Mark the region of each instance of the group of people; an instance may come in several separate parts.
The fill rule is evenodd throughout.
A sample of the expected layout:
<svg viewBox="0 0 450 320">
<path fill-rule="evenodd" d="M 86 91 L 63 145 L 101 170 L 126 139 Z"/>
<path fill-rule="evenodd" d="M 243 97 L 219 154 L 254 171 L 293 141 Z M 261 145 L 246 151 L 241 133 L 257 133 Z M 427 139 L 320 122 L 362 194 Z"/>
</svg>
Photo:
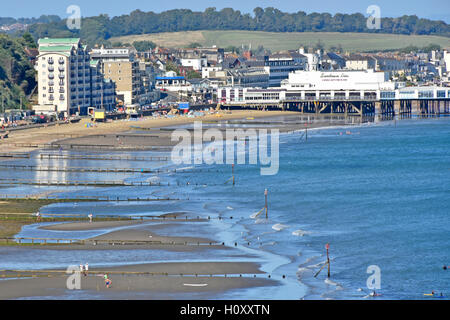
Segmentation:
<svg viewBox="0 0 450 320">
<path fill-rule="evenodd" d="M 87 262 L 84 266 L 81 263 L 80 266 L 80 272 L 85 276 L 89 275 L 88 274 L 89 267 Z"/>
<path fill-rule="evenodd" d="M 89 267 L 88 263 L 84 264 L 86 265 L 80 264 L 80 272 L 85 276 L 87 276 L 88 275 Z M 110 280 L 107 274 L 104 274 L 103 276 L 105 283 L 106 288 L 110 288 L 110 287 L 112 283 L 111 278 Z"/>
</svg>

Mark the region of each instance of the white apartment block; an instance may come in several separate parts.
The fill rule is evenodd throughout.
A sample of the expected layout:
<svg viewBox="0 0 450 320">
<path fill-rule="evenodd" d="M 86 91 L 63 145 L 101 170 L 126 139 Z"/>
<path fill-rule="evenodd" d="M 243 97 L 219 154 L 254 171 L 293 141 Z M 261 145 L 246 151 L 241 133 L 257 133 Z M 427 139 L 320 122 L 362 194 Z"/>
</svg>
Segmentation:
<svg viewBox="0 0 450 320">
<path fill-rule="evenodd" d="M 37 58 L 35 67 L 38 75 L 38 87 L 39 95 L 38 99 L 39 105 L 32 107 L 38 112 L 44 110 L 56 112 L 65 116 L 76 114 L 87 114 L 88 108 L 91 104 L 90 73 L 90 59 L 85 46 L 82 45 L 79 38 L 75 38 L 53 39 L 46 38 L 38 40 L 39 48 L 39 54 Z"/>
</svg>

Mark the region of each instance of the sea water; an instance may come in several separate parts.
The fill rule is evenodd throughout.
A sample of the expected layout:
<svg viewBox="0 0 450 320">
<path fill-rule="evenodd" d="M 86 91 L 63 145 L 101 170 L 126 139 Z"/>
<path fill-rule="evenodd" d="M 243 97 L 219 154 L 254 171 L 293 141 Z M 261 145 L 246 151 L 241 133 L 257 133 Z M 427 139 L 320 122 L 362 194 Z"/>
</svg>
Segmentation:
<svg viewBox="0 0 450 320">
<path fill-rule="evenodd" d="M 183 212 L 192 216 L 210 216 L 212 224 L 209 232 L 197 236 L 209 237 L 233 244 L 253 261 L 261 263 L 263 271 L 281 280 L 284 290 L 260 288 L 231 291 L 214 298 L 289 299 L 365 299 L 371 290 L 367 287 L 368 267 L 375 265 L 380 269 L 380 299 L 423 299 L 428 297 L 422 294 L 433 291 L 450 294 L 450 271 L 444 271 L 442 265 L 450 265 L 450 118 L 412 119 L 393 122 L 389 121 L 349 128 L 345 127 L 309 130 L 307 141 L 302 132 L 280 135 L 279 170 L 275 175 L 261 176 L 259 165 L 235 165 L 235 186 L 225 182 L 231 177 L 231 165 L 182 165 L 185 169 L 183 173 L 154 174 L 94 173 L 59 173 L 2 171 L 2 177 L 12 178 L 16 177 L 45 180 L 123 180 L 133 182 L 158 180 L 172 185 L 159 187 L 114 187 L 104 188 L 19 186 L 3 188 L 1 193 L 20 194 L 51 192 L 55 195 L 71 197 L 98 195 L 140 197 L 169 197 L 181 200 L 161 202 L 62 203 L 48 206 L 42 210 L 42 214 L 81 213 L 128 215 L 160 214 L 171 212 Z M 106 264 L 115 265 L 124 260 L 137 263 L 173 261 L 188 261 L 194 257 L 187 254 L 177 257 L 170 253 L 150 254 L 145 250 L 128 253 L 124 250 L 116 253 L 106 252 Z M 173 168 L 170 164 L 142 163 L 126 161 L 102 161 L 102 166 Z M 48 160 L 50 165 L 74 167 L 79 166 L 92 167 L 100 165 L 98 161 L 62 160 Z M 210 251 L 197 257 L 220 261 L 238 261 L 239 255 L 218 251 L 215 258 Z M 325 243 L 330 244 L 331 278 L 327 279 L 327 267 L 314 277 L 326 260 Z M 52 251 L 52 261 L 60 261 L 61 266 L 69 261 L 66 252 Z M 268 217 L 263 213 L 256 218 L 254 214 L 264 208 L 264 191 L 268 188 Z M 23 267 L 27 262 L 17 258 L 11 248 L 3 258 L 12 257 L 8 267 L 14 260 Z M 40 232 L 34 227 L 26 227 L 20 236 L 35 236 Z M 19 161 L 43 165 L 45 160 L 35 159 Z M 105 261 L 93 258 L 95 264 L 104 265 Z M 195 230 L 188 230 L 185 235 L 195 236 Z M 142 156 L 150 152 L 125 154 Z M 42 268 L 49 266 L 49 262 L 42 261 Z M 90 252 L 94 258 L 98 252 Z M 168 236 L 174 230 L 167 230 Z"/>
</svg>

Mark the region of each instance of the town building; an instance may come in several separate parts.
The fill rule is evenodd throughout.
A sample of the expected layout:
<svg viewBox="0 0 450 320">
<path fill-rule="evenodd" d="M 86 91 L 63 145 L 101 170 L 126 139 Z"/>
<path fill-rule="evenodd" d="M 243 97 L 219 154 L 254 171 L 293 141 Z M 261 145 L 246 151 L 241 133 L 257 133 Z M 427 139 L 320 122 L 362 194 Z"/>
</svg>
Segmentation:
<svg viewBox="0 0 450 320">
<path fill-rule="evenodd" d="M 126 105 L 129 104 L 139 104 L 141 99 L 142 89 L 141 73 L 139 66 L 139 62 L 136 58 L 136 52 L 134 48 L 94 48 L 91 52 L 91 58 L 95 61 L 99 61 L 101 64 L 101 69 L 105 77 L 115 82 L 116 84 L 117 99 Z"/>
<path fill-rule="evenodd" d="M 355 55 L 351 55 L 347 57 L 346 58 L 345 68 L 348 70 L 366 70 L 371 69 L 375 70 L 376 68 L 376 61 L 374 58 L 367 56 Z"/>
<path fill-rule="evenodd" d="M 101 66 L 99 61 L 90 60 L 90 75 L 91 97 L 91 106 L 95 106 L 100 109 L 111 110 L 115 109 L 116 103 L 116 87 L 114 82 L 109 79 L 105 79 L 101 70 Z"/>
<path fill-rule="evenodd" d="M 96 95 L 102 95 L 107 98 L 109 102 L 106 106 L 110 110 L 114 105 L 115 97 L 111 95 L 112 84 L 104 85 L 97 89 L 97 83 L 103 80 L 100 73 L 95 73 L 94 77 L 95 83 L 95 98 L 92 97 L 91 71 L 90 56 L 85 45 L 82 44 L 79 38 L 43 38 L 38 40 L 39 48 L 39 54 L 36 60 L 35 68 L 37 72 L 38 80 L 38 105 L 33 106 L 34 110 L 39 113 L 55 113 L 66 116 L 77 114 L 86 115 L 89 107 L 98 108 L 102 108 Z"/>
<path fill-rule="evenodd" d="M 305 67 L 305 65 L 298 61 L 291 53 L 287 52 L 288 53 L 278 53 L 265 57 L 264 66 L 265 70 L 269 75 L 269 86 L 279 86 L 282 80 L 287 79 L 290 73 L 297 70 L 303 70 Z"/>
<path fill-rule="evenodd" d="M 177 76 L 175 72 L 169 71 L 163 76 L 157 76 L 155 79 L 156 83 L 155 84 L 155 88 L 162 91 L 177 92 L 183 92 L 192 91 L 192 87 L 190 83 L 186 80 L 184 76 Z"/>
<path fill-rule="evenodd" d="M 260 87 L 265 88 L 269 86 L 269 78 L 270 76 L 266 68 L 262 67 L 251 67 L 247 68 L 241 68 L 231 69 L 228 71 L 227 82 L 228 85 L 242 87 Z"/>
</svg>

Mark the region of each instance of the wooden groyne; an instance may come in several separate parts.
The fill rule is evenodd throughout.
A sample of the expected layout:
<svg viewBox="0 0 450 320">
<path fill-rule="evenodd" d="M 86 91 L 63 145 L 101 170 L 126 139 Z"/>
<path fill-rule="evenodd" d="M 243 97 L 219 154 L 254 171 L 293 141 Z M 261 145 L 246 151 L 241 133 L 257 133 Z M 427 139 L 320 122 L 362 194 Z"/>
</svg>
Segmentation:
<svg viewBox="0 0 450 320">
<path fill-rule="evenodd" d="M 49 197 L 48 195 L 44 197 L 32 196 L 17 195 L 9 194 L 0 195 L 0 201 L 14 200 L 18 201 L 37 200 L 60 200 L 66 202 L 90 201 L 107 202 L 126 202 L 124 201 L 133 202 L 161 201 L 177 201 L 181 200 L 180 198 L 160 197 L 152 197 L 154 198 L 146 197 L 131 197 L 109 196 L 77 196 L 76 198 L 70 197 L 59 197 L 55 196 Z"/>
<path fill-rule="evenodd" d="M 70 155 L 62 154 L 42 153 L 37 156 L 37 158 L 44 159 L 63 159 L 86 160 L 91 160 L 126 161 L 168 161 L 170 157 L 166 156 L 147 156 L 143 157 L 133 156 L 124 156 L 102 155 Z"/>
<path fill-rule="evenodd" d="M 58 172 L 66 172 L 107 173 L 151 173 L 155 174 L 174 173 L 181 173 L 204 172 L 221 172 L 217 169 L 191 168 L 193 169 L 161 169 L 139 168 L 100 168 L 78 167 L 37 166 L 31 165 L 2 164 L 0 165 L 0 169 L 9 170 L 37 171 Z"/>
<path fill-rule="evenodd" d="M 129 183 L 122 181 L 44 181 L 38 180 L 16 179 L 0 179 L 0 184 L 28 185 L 51 186 L 79 186 L 102 187 L 130 186 L 164 186 L 160 183 L 144 182 L 139 182 Z M 171 184 L 164 184 L 168 186 Z"/>
<path fill-rule="evenodd" d="M 82 172 L 109 173 L 157 173 L 170 172 L 170 171 L 147 169 L 149 168 L 94 168 L 72 167 L 48 167 L 42 166 L 22 165 L 0 164 L 0 169 L 20 170 L 29 171 L 35 171 L 58 172 Z"/>
<path fill-rule="evenodd" d="M 30 154 L 28 153 L 0 153 L 0 158 L 30 158 Z"/>
<path fill-rule="evenodd" d="M 167 146 L 119 146 L 111 145 L 89 144 L 70 144 L 68 143 L 64 144 L 54 143 L 44 144 L 22 143 L 2 143 L 1 146 L 10 146 L 23 148 L 46 149 L 52 149 L 87 150 L 93 150 L 91 149 L 100 150 L 108 150 L 112 151 L 116 150 L 129 151 L 171 151 L 173 147 Z"/>
<path fill-rule="evenodd" d="M 193 273 L 195 272 L 181 273 L 155 272 L 145 271 L 104 271 L 96 269 L 94 270 L 90 269 L 86 274 L 88 276 L 101 277 L 105 275 L 105 274 L 119 276 L 152 276 L 165 277 L 208 278 L 263 278 L 276 279 L 276 276 L 262 272 L 258 273 Z M 65 277 L 71 272 L 64 270 L 50 270 L 40 269 L 38 270 L 0 270 L 0 278 L 6 279 L 19 278 L 42 278 Z M 281 275 L 278 280 L 287 278 L 287 275 Z M 187 286 L 189 284 L 183 284 Z M 77 270 L 77 272 L 82 272 Z"/>
</svg>

